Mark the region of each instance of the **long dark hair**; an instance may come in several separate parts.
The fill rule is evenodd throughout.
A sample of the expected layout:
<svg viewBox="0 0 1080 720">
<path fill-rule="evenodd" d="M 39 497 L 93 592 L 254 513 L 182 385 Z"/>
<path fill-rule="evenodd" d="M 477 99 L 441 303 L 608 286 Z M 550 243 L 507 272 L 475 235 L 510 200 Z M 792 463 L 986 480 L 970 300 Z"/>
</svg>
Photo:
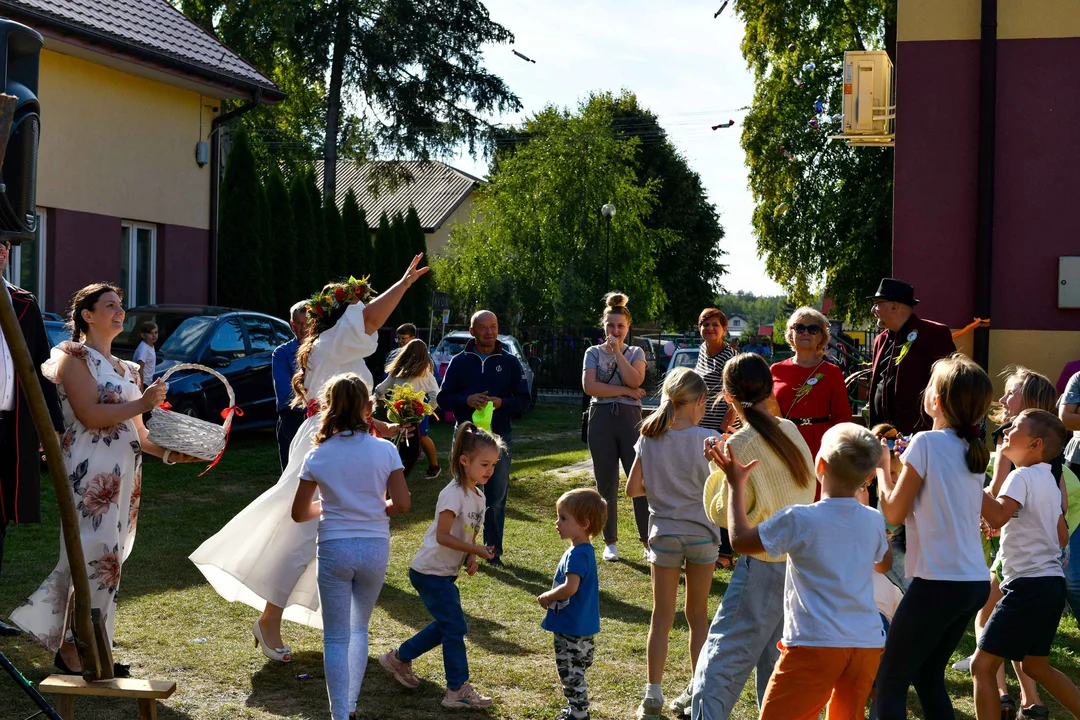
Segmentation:
<svg viewBox="0 0 1080 720">
<path fill-rule="evenodd" d="M 773 418 L 755 406 L 772 396 L 773 378 L 766 361 L 757 354 L 743 353 L 735 356 L 724 365 L 723 378 L 723 387 L 742 406 L 739 410 L 749 425 L 760 434 L 767 444 L 783 461 L 800 488 L 807 488 L 815 478 L 801 451 Z"/>
<path fill-rule="evenodd" d="M 335 308 L 327 315 L 315 316 L 308 305 L 307 314 L 310 323 L 308 333 L 298 346 L 296 361 L 297 369 L 292 378 L 292 385 L 294 392 L 293 407 L 303 407 L 308 402 L 304 385 L 304 377 L 309 367 L 308 362 L 313 345 L 320 335 L 336 325 L 349 306 L 342 304 Z M 331 282 L 322 287 L 324 293 L 333 291 L 341 283 Z"/>
<path fill-rule="evenodd" d="M 100 297 L 107 292 L 115 292 L 122 302 L 124 292 L 117 286 L 107 282 L 97 282 L 78 290 L 72 297 L 69 319 L 67 326 L 70 330 L 72 341 L 79 342 L 87 335 L 89 327 L 87 322 L 80 316 L 83 310 L 93 311 Z"/>
</svg>

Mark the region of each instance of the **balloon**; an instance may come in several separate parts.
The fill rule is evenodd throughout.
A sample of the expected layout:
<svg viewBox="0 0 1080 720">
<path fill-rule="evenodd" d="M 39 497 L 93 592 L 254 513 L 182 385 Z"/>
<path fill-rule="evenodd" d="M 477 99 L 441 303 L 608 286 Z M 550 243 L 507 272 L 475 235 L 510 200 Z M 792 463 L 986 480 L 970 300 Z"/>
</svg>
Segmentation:
<svg viewBox="0 0 1080 720">
<path fill-rule="evenodd" d="M 482 408 L 474 410 L 472 417 L 473 423 L 478 427 L 490 432 L 494 409 L 494 405 L 491 400 Z"/>
<path fill-rule="evenodd" d="M 820 99 L 816 99 L 814 103 L 814 109 L 815 113 L 820 114 L 824 113 L 824 107 L 823 103 Z"/>
<path fill-rule="evenodd" d="M 802 71 L 807 72 L 812 71 L 816 69 L 816 64 L 812 62 L 808 62 L 802 66 Z"/>
<path fill-rule="evenodd" d="M 796 48 L 796 44 L 792 43 L 787 46 L 787 50 L 790 51 L 794 51 Z"/>
<path fill-rule="evenodd" d="M 809 121 L 809 126 L 812 128 L 817 129 L 818 127 L 818 122 L 817 118 L 811 118 Z"/>
<path fill-rule="evenodd" d="M 666 356 L 671 357 L 675 350 L 675 343 L 671 341 L 666 341 L 663 347 Z"/>
<path fill-rule="evenodd" d="M 835 122 L 840 122 L 844 119 L 842 114 L 833 114 L 835 115 L 831 116 L 831 120 Z"/>
<path fill-rule="evenodd" d="M 786 202 L 781 202 L 775 209 L 773 214 L 775 218 L 784 215 L 788 211 L 789 207 Z"/>
</svg>

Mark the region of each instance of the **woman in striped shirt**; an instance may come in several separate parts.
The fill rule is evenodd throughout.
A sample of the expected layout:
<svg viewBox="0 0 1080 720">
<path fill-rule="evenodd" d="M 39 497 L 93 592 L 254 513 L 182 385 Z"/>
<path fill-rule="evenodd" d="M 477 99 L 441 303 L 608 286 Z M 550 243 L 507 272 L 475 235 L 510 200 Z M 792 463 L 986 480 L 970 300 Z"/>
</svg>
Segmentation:
<svg viewBox="0 0 1080 720">
<path fill-rule="evenodd" d="M 728 404 L 724 398 L 723 372 L 726 364 L 737 352 L 735 348 L 725 342 L 728 322 L 726 315 L 718 308 L 705 308 L 699 316 L 698 326 L 703 342 L 699 350 L 695 372 L 703 378 L 708 389 L 705 415 L 698 425 L 714 430 L 719 434 L 727 432 L 731 421 Z M 733 553 L 726 528 L 720 528 L 720 546 L 718 563 L 721 567 L 730 568 L 733 564 Z"/>
</svg>

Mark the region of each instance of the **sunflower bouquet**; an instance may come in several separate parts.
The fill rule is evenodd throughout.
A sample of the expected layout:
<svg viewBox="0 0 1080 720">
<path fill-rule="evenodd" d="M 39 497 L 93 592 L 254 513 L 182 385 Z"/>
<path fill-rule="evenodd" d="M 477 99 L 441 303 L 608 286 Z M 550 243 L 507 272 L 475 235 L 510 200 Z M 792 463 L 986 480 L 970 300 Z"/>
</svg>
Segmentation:
<svg viewBox="0 0 1080 720">
<path fill-rule="evenodd" d="M 426 393 L 421 390 L 415 390 L 410 383 L 403 383 L 390 390 L 387 394 L 387 416 L 390 421 L 402 425 L 415 425 L 422 421 L 425 416 L 435 415 L 435 408 L 426 401 Z M 395 444 L 399 444 L 403 434 L 399 433 L 394 439 Z"/>
</svg>

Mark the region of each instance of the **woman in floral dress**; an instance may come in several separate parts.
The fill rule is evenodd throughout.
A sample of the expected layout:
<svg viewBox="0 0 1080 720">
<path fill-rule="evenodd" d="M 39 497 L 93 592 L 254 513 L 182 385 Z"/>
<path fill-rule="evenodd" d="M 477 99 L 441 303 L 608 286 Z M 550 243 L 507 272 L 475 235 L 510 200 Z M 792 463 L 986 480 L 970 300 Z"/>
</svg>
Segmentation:
<svg viewBox="0 0 1080 720">
<path fill-rule="evenodd" d="M 168 463 L 198 461 L 195 457 L 169 452 L 148 440 L 141 415 L 164 401 L 167 386 L 159 381 L 141 391 L 136 364 L 119 360 L 111 355 L 111 342 L 122 331 L 125 312 L 121 304 L 122 291 L 109 284 L 99 283 L 82 288 L 73 299 L 71 318 L 73 341 L 61 343 L 42 367 L 43 376 L 57 385 L 64 416 L 63 454 L 75 500 L 79 531 L 91 591 L 90 606 L 101 610 L 104 627 L 111 645 L 122 565 L 132 550 L 140 501 L 143 452 L 162 458 Z M 81 663 L 71 637 L 64 637 L 70 622 L 73 588 L 67 555 L 62 543 L 58 564 L 39 589 L 12 614 L 11 620 L 56 654 L 56 666 L 63 671 L 79 673 Z M 126 676 L 126 666 L 116 665 L 116 675 Z"/>
</svg>

